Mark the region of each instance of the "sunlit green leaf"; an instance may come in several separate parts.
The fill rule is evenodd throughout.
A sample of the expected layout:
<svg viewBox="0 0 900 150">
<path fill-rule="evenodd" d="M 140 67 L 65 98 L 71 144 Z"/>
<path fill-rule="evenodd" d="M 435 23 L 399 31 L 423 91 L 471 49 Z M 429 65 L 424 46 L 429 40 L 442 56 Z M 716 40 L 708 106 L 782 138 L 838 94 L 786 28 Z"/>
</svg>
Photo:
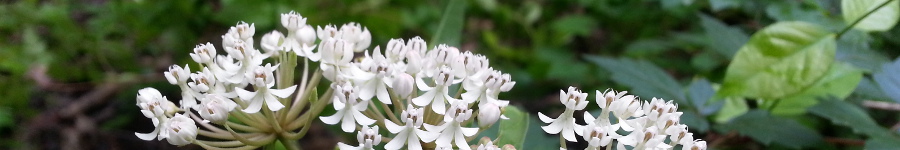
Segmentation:
<svg viewBox="0 0 900 150">
<path fill-rule="evenodd" d="M 817 104 L 818 102 L 817 98 L 832 96 L 842 99 L 850 95 L 858 84 L 862 78 L 862 71 L 846 64 L 840 63 L 834 63 L 828 73 L 809 88 L 799 93 L 780 100 L 775 107 L 771 109 L 771 113 L 775 115 L 799 115 L 805 112 L 806 108 Z"/>
<path fill-rule="evenodd" d="M 739 50 L 732 62 L 728 67 L 722 88 L 718 93 L 720 97 L 735 96 L 741 96 L 768 99 L 778 99 L 801 91 L 807 88 L 822 77 L 828 69 L 833 61 L 836 47 L 834 35 L 818 26 L 802 22 L 783 22 L 774 24 L 761 30 L 754 34 L 750 41 Z"/>
<path fill-rule="evenodd" d="M 751 138 L 764 144 L 776 144 L 785 146 L 791 148 L 797 149 L 822 143 L 822 137 L 816 131 L 806 127 L 793 120 L 769 115 L 765 110 L 753 110 L 730 121 L 726 124 L 717 127 L 717 130 L 725 132 L 735 131 L 742 135 L 751 137 Z"/>
<path fill-rule="evenodd" d="M 890 132 L 878 125 L 863 109 L 856 105 L 847 102 L 832 98 L 830 98 L 822 101 L 818 104 L 808 109 L 813 114 L 827 119 L 836 124 L 851 128 L 854 132 L 864 134 L 875 137 L 885 137 L 890 136 Z"/>
<path fill-rule="evenodd" d="M 900 18 L 900 2 L 893 0 L 842 0 L 841 7 L 843 14 L 844 21 L 849 25 L 862 18 L 854 27 L 854 28 L 866 31 L 884 31 L 888 30 L 894 26 Z M 866 15 L 871 11 L 875 11 L 867 16 Z"/>
<path fill-rule="evenodd" d="M 736 117 L 740 116 L 748 112 L 749 108 L 745 99 L 731 97 L 733 98 L 726 98 L 724 99 L 724 103 L 722 107 L 714 116 L 713 121 L 717 122 L 718 123 L 724 123 L 729 121 Z"/>
<path fill-rule="evenodd" d="M 501 146 L 507 144 L 511 144 L 518 148 L 523 148 L 523 147 L 529 126 L 529 115 L 525 112 L 513 106 L 505 107 L 504 114 L 510 119 L 500 120 L 499 123 L 499 129 L 501 129 L 499 134 L 499 138 L 496 144 Z"/>
<path fill-rule="evenodd" d="M 631 88 L 631 92 L 646 97 L 656 97 L 668 100 L 676 99 L 681 100 L 687 99 L 684 93 L 681 89 L 681 85 L 671 76 L 650 62 L 643 60 L 635 60 L 627 58 L 619 58 L 619 59 L 602 56 L 593 56 L 589 55 L 584 57 L 585 59 L 598 65 L 612 73 L 612 80 L 619 84 L 627 86 Z"/>
</svg>

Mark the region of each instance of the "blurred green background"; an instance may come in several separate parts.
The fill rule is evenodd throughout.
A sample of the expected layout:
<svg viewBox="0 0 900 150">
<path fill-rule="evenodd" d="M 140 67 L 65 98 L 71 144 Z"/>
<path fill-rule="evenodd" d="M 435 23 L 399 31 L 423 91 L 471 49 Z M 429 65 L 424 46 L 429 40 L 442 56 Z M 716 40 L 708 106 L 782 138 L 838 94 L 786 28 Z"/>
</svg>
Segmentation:
<svg viewBox="0 0 900 150">
<path fill-rule="evenodd" d="M 841 17 L 840 0 L 469 0 L 447 1 L 388 0 L 250 1 L 227 0 L 135 1 L 100 0 L 71 1 L 67 0 L 32 0 L 16 1 L 0 0 L 0 143 L 0 149 L 65 149 L 75 147 L 83 149 L 177 149 L 163 141 L 140 141 L 133 133 L 153 130 L 149 119 L 142 118 L 135 104 L 136 90 L 145 87 L 155 87 L 175 100 L 179 89 L 165 81 L 161 74 L 169 65 L 193 63 L 188 55 L 196 44 L 209 42 L 220 46 L 222 34 L 239 21 L 255 23 L 257 39 L 271 30 L 284 30 L 279 23 L 280 14 L 295 10 L 308 19 L 307 23 L 316 26 L 357 22 L 368 28 L 373 36 L 373 45 L 384 45 L 392 38 L 411 38 L 420 35 L 433 45 L 438 41 L 486 55 L 495 69 L 511 74 L 518 85 L 500 96 L 531 113 L 542 112 L 555 116 L 564 110 L 556 98 L 558 90 L 573 85 L 589 93 L 610 88 L 629 91 L 646 99 L 653 97 L 675 100 L 685 114 L 681 121 L 689 125 L 697 138 L 706 140 L 715 149 L 859 149 L 898 148 L 898 111 L 881 109 L 862 103 L 875 101 L 896 104 L 898 91 L 881 85 L 897 84 L 873 78 L 876 73 L 896 78 L 900 72 L 883 65 L 900 55 L 900 29 L 868 33 L 852 30 L 838 40 L 836 60 L 864 73 L 859 83 L 832 85 L 850 88 L 847 94 L 824 93 L 807 97 L 813 101 L 833 98 L 810 108 L 791 108 L 796 113 L 780 114 L 765 108 L 768 104 L 754 100 L 740 100 L 744 106 L 712 99 L 732 58 L 754 32 L 778 21 L 804 21 L 817 24 L 835 33 L 846 26 Z M 558 149 L 557 135 L 547 135 L 538 129 L 542 124 L 532 118 L 525 149 Z M 306 137 L 301 144 L 309 149 L 329 148 L 342 139 L 334 133 L 323 131 Z M 570 147 L 584 147 L 586 142 L 569 143 Z"/>
</svg>

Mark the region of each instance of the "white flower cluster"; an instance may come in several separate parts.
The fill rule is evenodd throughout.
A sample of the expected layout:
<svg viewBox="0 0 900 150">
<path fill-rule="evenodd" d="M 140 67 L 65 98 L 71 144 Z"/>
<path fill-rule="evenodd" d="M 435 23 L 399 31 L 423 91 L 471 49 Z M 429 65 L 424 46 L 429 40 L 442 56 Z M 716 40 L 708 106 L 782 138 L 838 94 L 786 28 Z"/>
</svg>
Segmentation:
<svg viewBox="0 0 900 150">
<path fill-rule="evenodd" d="M 616 148 L 621 149 L 640 149 L 657 150 L 670 149 L 680 144 L 684 150 L 701 150 L 706 149 L 706 142 L 698 139 L 693 139 L 693 133 L 689 132 L 686 125 L 680 123 L 681 112 L 677 112 L 677 106 L 670 101 L 654 98 L 649 101 L 643 101 L 632 95 L 626 95 L 627 91 L 616 92 L 610 89 L 604 92 L 596 91 L 596 102 L 602 111 L 596 118 L 587 111 L 583 116 L 587 125 L 576 124 L 574 114 L 575 110 L 584 110 L 588 104 L 587 93 L 583 93 L 574 87 L 569 87 L 567 91 L 560 91 L 560 102 L 566 106 L 565 111 L 556 119 L 551 118 L 539 112 L 539 119 L 550 124 L 541 128 L 546 132 L 552 134 L 561 134 L 566 141 L 577 142 L 576 134 L 589 143 L 586 149 L 595 150 L 604 147 L 610 147 L 613 140 L 617 141 Z M 629 133 L 623 136 L 618 133 Z M 670 142 L 665 144 L 667 137 Z"/>
<path fill-rule="evenodd" d="M 281 25 L 288 30 L 287 34 L 275 31 L 263 35 L 259 43 L 260 51 L 254 45 L 255 25 L 242 22 L 232 27 L 222 36 L 225 55 L 220 55 L 212 43 L 199 44 L 190 55 L 200 69 L 192 73 L 190 67 L 174 65 L 164 74 L 169 83 L 180 86 L 182 98 L 177 106 L 151 87 L 138 91 L 138 105 L 144 115 L 152 120 L 156 129 L 150 133 L 135 133 L 142 140 L 166 139 L 173 145 L 196 144 L 209 149 L 254 149 L 280 139 L 283 143 L 303 137 L 317 114 L 330 104 L 338 112 L 329 116 L 319 117 L 324 123 L 334 125 L 339 123 L 344 132 L 358 131 L 359 146 L 340 145 L 340 149 L 371 149 L 383 142 L 379 129 L 386 129 L 394 137 L 385 137 L 385 149 L 406 149 L 447 148 L 471 149 L 467 142 L 503 117 L 502 110 L 509 102 L 498 98 L 499 93 L 508 91 L 515 85 L 510 76 L 490 67 L 486 57 L 445 45 L 439 45 L 429 49 L 425 41 L 418 37 L 407 40 L 395 39 L 388 42 L 383 52 L 378 45 L 372 51 L 367 50 L 371 43 L 371 36 L 368 29 L 355 23 L 345 24 L 339 27 L 332 25 L 314 28 L 306 23 L 307 19 L 294 12 L 281 15 Z M 331 81 L 331 87 L 320 97 L 315 88 L 321 78 Z M 294 80 L 294 74 L 299 61 L 303 64 L 299 85 Z M 309 75 L 309 64 L 319 64 L 313 73 Z M 215 140 L 197 139 L 198 134 Z M 498 147 L 492 144 L 481 144 L 481 147 Z M 363 52 L 363 57 L 356 59 L 355 54 Z M 270 57 L 275 64 L 263 62 Z M 197 124 L 206 129 L 201 131 Z"/>
<path fill-rule="evenodd" d="M 353 48 L 360 48 L 350 39 L 345 39 L 347 32 L 354 37 L 356 32 L 346 31 L 343 26 L 340 31 L 331 30 L 327 37 L 320 36 L 326 44 L 319 44 L 323 55 L 321 66 L 324 77 L 332 81 L 333 105 L 337 111 L 334 115 L 319 117 L 325 124 L 341 124 L 342 131 L 353 132 L 360 128 L 365 129 L 376 123 L 396 135 L 385 145 L 385 149 L 401 149 L 405 143 L 408 149 L 422 149 L 421 143 L 433 143 L 435 147 L 470 149 L 468 142 L 482 129 L 488 128 L 501 118 L 505 118 L 501 113 L 502 108 L 508 105 L 508 101 L 498 99 L 499 93 L 509 91 L 515 84 L 508 75 L 489 67 L 487 57 L 469 52 L 460 52 L 457 48 L 439 44 L 429 50 L 425 41 L 417 37 L 408 40 L 394 39 L 388 42 L 383 53 L 379 46 L 370 51 L 365 51 L 364 57 L 352 62 L 349 56 Z M 361 137 L 359 148 L 370 149 L 374 144 Z M 385 112 L 378 111 L 380 105 Z M 356 26 L 350 30 L 359 30 Z M 477 125 L 468 125 L 477 121 Z M 341 145 L 341 149 L 350 147 Z M 324 53 L 332 53 L 328 57 Z M 361 135 L 366 130 L 360 130 Z"/>
</svg>

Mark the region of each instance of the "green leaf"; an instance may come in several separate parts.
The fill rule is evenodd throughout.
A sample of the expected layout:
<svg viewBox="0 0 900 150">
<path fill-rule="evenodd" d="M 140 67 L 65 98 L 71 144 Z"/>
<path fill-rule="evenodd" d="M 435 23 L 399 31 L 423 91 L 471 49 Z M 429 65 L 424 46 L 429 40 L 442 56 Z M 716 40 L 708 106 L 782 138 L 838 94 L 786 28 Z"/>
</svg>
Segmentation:
<svg viewBox="0 0 900 150">
<path fill-rule="evenodd" d="M 864 149 L 869 150 L 882 150 L 895 149 L 899 147 L 900 147 L 900 139 L 898 139 L 894 137 L 882 137 L 880 138 L 872 138 L 868 140 L 866 140 Z"/>
<path fill-rule="evenodd" d="M 731 97 L 733 98 L 726 98 L 724 99 L 724 103 L 722 107 L 715 115 L 713 119 L 715 122 L 720 123 L 724 123 L 729 121 L 736 117 L 740 116 L 748 112 L 749 108 L 744 98 L 735 98 Z"/>
<path fill-rule="evenodd" d="M 529 115 L 525 112 L 516 107 L 510 106 L 512 107 L 505 107 L 503 114 L 509 118 L 509 119 L 499 121 L 499 138 L 496 144 L 499 146 L 510 144 L 518 148 L 524 148 L 525 141 L 527 133 L 529 126 Z"/>
<path fill-rule="evenodd" d="M 735 7 L 739 7 L 741 3 L 742 4 L 740 0 L 709 0 L 709 3 L 713 11 L 719 11 L 725 9 Z"/>
<path fill-rule="evenodd" d="M 671 76 L 650 62 L 643 60 L 635 60 L 627 58 L 618 58 L 620 59 L 602 56 L 587 55 L 583 58 L 598 65 L 612 73 L 612 80 L 619 84 L 630 87 L 632 92 L 636 95 L 640 95 L 646 97 L 656 97 L 669 100 L 674 99 L 681 101 L 686 99 L 680 84 Z"/>
<path fill-rule="evenodd" d="M 832 98 L 821 101 L 820 103 L 808 109 L 813 114 L 827 119 L 836 124 L 851 128 L 854 132 L 868 135 L 874 137 L 886 137 L 890 136 L 890 131 L 887 130 L 878 125 L 864 110 L 856 105 L 836 99 L 832 97 Z"/>
<path fill-rule="evenodd" d="M 429 43 L 433 43 L 432 45 L 442 44 L 446 44 L 454 46 L 459 46 L 460 44 L 463 26 L 464 26 L 464 19 L 467 2 L 466 0 L 451 0 L 453 1 L 448 1 L 448 3 L 437 29 L 432 39 Z"/>
<path fill-rule="evenodd" d="M 822 137 L 815 131 L 793 120 L 769 115 L 765 110 L 753 110 L 732 120 L 726 124 L 718 126 L 716 128 L 724 133 L 735 131 L 742 135 L 750 137 L 757 141 L 767 145 L 775 143 L 774 144 L 782 145 L 787 147 L 797 149 L 822 143 Z"/>
<path fill-rule="evenodd" d="M 596 23 L 594 19 L 588 16 L 582 15 L 568 15 L 557 20 L 553 22 L 552 26 L 555 31 L 559 32 L 568 33 L 585 36 L 590 34 L 591 29 L 594 29 Z"/>
<path fill-rule="evenodd" d="M 883 64 L 880 72 L 873 74 L 873 78 L 875 82 L 879 86 L 883 93 L 895 101 L 900 103 L 900 76 L 897 75 L 900 74 L 900 58 L 899 58 L 893 62 Z"/>
<path fill-rule="evenodd" d="M 797 94 L 781 99 L 771 111 L 772 115 L 781 115 L 785 116 L 792 115 L 799 115 L 805 112 L 808 107 L 815 105 L 819 102 L 817 98 L 832 96 L 843 99 L 850 95 L 854 90 L 856 86 L 852 85 L 858 85 L 861 80 L 863 75 L 862 71 L 844 63 L 835 63 L 824 77 L 818 81 L 809 88 Z"/>
<path fill-rule="evenodd" d="M 885 31 L 891 29 L 897 22 L 900 17 L 900 2 L 893 0 L 842 0 L 841 7 L 843 14 L 844 21 L 849 25 L 857 21 L 860 21 L 852 27 L 865 31 Z M 872 11 L 875 11 L 867 16 L 865 16 Z"/>
<path fill-rule="evenodd" d="M 722 89 L 718 93 L 719 97 L 739 96 L 769 99 L 777 99 L 797 93 L 807 88 L 821 78 L 826 72 L 834 60 L 836 44 L 833 34 L 816 25 L 802 22 L 782 22 L 774 24 L 759 31 L 753 35 L 749 42 L 740 49 L 726 71 Z"/>
<path fill-rule="evenodd" d="M 715 91 L 712 86 L 710 82 L 704 78 L 700 78 L 694 80 L 689 86 L 688 97 L 688 101 L 683 102 L 676 100 L 681 106 L 687 104 L 692 107 L 696 109 L 701 115 L 706 116 L 711 114 L 717 111 L 722 107 L 724 102 L 720 101 L 711 103 L 709 101 L 714 97 Z"/>
<path fill-rule="evenodd" d="M 707 42 L 707 46 L 720 54 L 729 58 L 732 58 L 738 50 L 744 44 L 749 40 L 749 36 L 745 33 L 739 28 L 734 27 L 730 27 L 723 23 L 717 19 L 703 14 L 698 14 L 701 19 L 701 24 L 708 38 Z"/>
</svg>

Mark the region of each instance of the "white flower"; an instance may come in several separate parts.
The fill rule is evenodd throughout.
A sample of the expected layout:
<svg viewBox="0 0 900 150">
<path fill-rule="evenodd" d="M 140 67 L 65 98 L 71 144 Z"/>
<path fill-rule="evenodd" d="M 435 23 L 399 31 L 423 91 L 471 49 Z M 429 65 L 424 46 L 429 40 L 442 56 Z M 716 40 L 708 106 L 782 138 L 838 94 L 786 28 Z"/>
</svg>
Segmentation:
<svg viewBox="0 0 900 150">
<path fill-rule="evenodd" d="M 583 93 L 573 87 L 569 87 L 567 92 L 561 90 L 560 96 L 560 100 L 566 107 L 565 111 L 557 119 L 553 119 L 539 112 L 539 119 L 546 123 L 551 123 L 546 126 L 542 126 L 542 129 L 546 132 L 552 134 L 561 134 L 566 140 L 574 142 L 578 140 L 573 133 L 582 134 L 582 133 L 577 131 L 582 131 L 582 126 L 575 123 L 574 114 L 574 110 L 583 110 L 586 106 L 590 102 L 586 100 L 587 93 Z"/>
<path fill-rule="evenodd" d="M 304 25 L 306 25 L 306 21 L 307 19 L 303 17 L 298 13 L 292 11 L 286 14 L 281 14 L 281 23 L 284 27 L 290 31 L 294 31 L 298 30 Z"/>
<path fill-rule="evenodd" d="M 345 82 L 342 84 L 335 82 L 332 87 L 334 91 L 333 102 L 334 109 L 338 111 L 331 116 L 324 117 L 320 117 L 321 121 L 327 124 L 334 125 L 340 122 L 343 131 L 348 133 L 354 131 L 357 123 L 364 126 L 370 125 L 376 122 L 375 120 L 369 118 L 363 114 L 361 112 L 366 110 L 368 101 L 363 100 L 359 101 L 356 91 L 359 89 L 355 89 L 349 82 Z"/>
<path fill-rule="evenodd" d="M 238 105 L 232 101 L 222 96 L 214 94 L 206 94 L 205 98 L 201 102 L 198 108 L 196 109 L 199 113 L 201 117 L 205 119 L 204 121 L 207 121 L 215 123 L 220 124 L 224 123 L 228 118 L 228 114 Z"/>
<path fill-rule="evenodd" d="M 420 108 L 416 108 L 410 105 L 401 114 L 401 121 L 405 123 L 405 125 L 401 126 L 394 123 L 389 120 L 385 120 L 385 125 L 388 130 L 395 135 L 392 140 L 385 145 L 385 149 L 394 150 L 401 149 L 403 145 L 407 145 L 407 149 L 422 149 L 420 141 L 420 136 L 422 140 L 428 139 L 432 140 L 436 138 L 437 134 L 432 133 L 419 129 L 423 125 L 424 110 Z M 422 141 L 425 142 L 432 142 L 430 141 Z"/>
<path fill-rule="evenodd" d="M 169 71 L 164 72 L 164 75 L 170 84 L 177 85 L 186 84 L 187 80 L 189 79 L 190 73 L 190 69 L 187 64 L 182 68 L 183 67 L 177 65 L 173 65 L 169 67 Z"/>
<path fill-rule="evenodd" d="M 631 117 L 639 117 L 644 116 L 644 112 L 642 109 L 642 104 L 639 99 L 635 98 L 636 99 L 626 99 L 629 97 L 623 97 L 623 98 L 613 102 L 611 104 L 609 107 L 614 116 L 618 118 L 618 120 L 625 120 Z M 626 131 L 630 131 L 634 130 L 634 127 L 628 124 L 622 124 L 621 128 Z M 640 125 L 636 127 L 641 127 Z M 647 118 L 642 118 L 645 119 Z"/>
<path fill-rule="evenodd" d="M 501 115 L 500 108 L 500 107 L 492 103 L 486 103 L 488 104 L 480 105 L 479 108 L 478 121 L 479 127 L 484 128 L 488 128 L 499 120 Z"/>
<path fill-rule="evenodd" d="M 282 51 L 283 50 L 282 45 L 286 42 L 285 40 L 285 36 L 281 33 L 277 31 L 272 31 L 272 32 L 265 34 L 262 38 L 260 44 L 262 49 L 266 51 L 268 52 L 266 53 L 274 53 L 278 51 Z"/>
<path fill-rule="evenodd" d="M 354 44 L 353 51 L 356 52 L 361 52 L 367 48 L 368 48 L 371 43 L 371 35 L 367 28 L 361 26 L 357 23 L 352 22 L 347 24 L 342 25 L 340 29 L 340 38 L 341 38 L 350 42 Z"/>
<path fill-rule="evenodd" d="M 406 46 L 403 40 L 404 39 L 391 39 L 386 46 L 385 51 L 385 56 L 388 61 L 392 63 L 402 63 L 403 59 L 405 59 L 407 52 L 410 48 L 406 48 Z"/>
<path fill-rule="evenodd" d="M 170 144 L 181 146 L 186 145 L 191 143 L 195 140 L 198 133 L 198 128 L 195 124 L 193 120 L 181 114 L 177 114 L 167 121 L 166 126 L 166 130 L 162 136 L 164 136 Z"/>
<path fill-rule="evenodd" d="M 693 133 L 690 133 L 687 128 L 688 128 L 686 125 L 680 124 L 673 127 L 671 127 L 664 132 L 669 135 L 671 135 L 669 137 L 670 141 L 675 141 L 675 142 L 684 146 L 693 144 L 694 142 Z"/>
<path fill-rule="evenodd" d="M 707 148 L 706 141 L 698 140 L 697 141 L 689 142 L 689 144 L 683 144 L 682 150 L 706 150 Z"/>
<path fill-rule="evenodd" d="M 237 33 L 239 38 L 252 44 L 253 36 L 255 33 L 255 25 L 253 24 L 248 24 L 245 22 L 240 22 L 235 26 L 230 28 L 230 30 L 234 30 L 235 33 Z M 228 31 L 231 32 L 233 31 Z"/>
<path fill-rule="evenodd" d="M 153 88 L 145 88 L 138 91 L 137 100 L 137 105 L 140 109 L 141 113 L 146 117 L 151 119 L 153 124 L 156 128 L 150 133 L 135 133 L 136 136 L 143 140 L 151 140 L 157 138 L 162 139 L 162 137 L 158 137 L 159 132 L 165 128 L 164 122 L 169 119 L 166 114 L 174 113 L 178 108 L 175 104 L 168 100 L 157 90 Z"/>
<path fill-rule="evenodd" d="M 203 71 L 195 73 L 190 74 L 192 81 L 187 83 L 188 87 L 197 92 L 211 93 L 211 90 L 218 92 L 224 92 L 224 86 L 216 83 L 218 83 L 215 76 L 213 72 L 211 72 L 207 67 L 203 67 Z"/>
<path fill-rule="evenodd" d="M 378 132 L 378 126 L 375 126 L 371 127 L 366 127 L 362 128 L 362 130 L 358 132 L 357 137 L 357 141 L 358 139 L 359 146 L 352 146 L 342 143 L 338 143 L 338 145 L 339 149 L 344 150 L 370 150 L 374 149 L 375 146 L 381 143 L 381 136 Z"/>
<path fill-rule="evenodd" d="M 418 97 L 411 99 L 413 103 L 418 106 L 425 106 L 431 104 L 433 111 L 439 114 L 443 114 L 446 110 L 445 103 L 452 103 L 459 100 L 454 98 L 449 95 L 449 87 L 454 84 L 461 82 L 461 80 L 455 79 L 451 73 L 450 68 L 444 67 L 434 76 L 432 78 L 435 84 L 435 87 L 430 87 L 422 80 L 421 76 L 417 77 L 417 87 L 421 90 L 426 92 L 422 95 Z"/>
<path fill-rule="evenodd" d="M 415 91 L 415 79 L 410 75 L 406 73 L 396 73 L 393 80 L 392 87 L 393 91 L 397 94 L 402 98 L 404 99 L 412 94 L 413 91 Z"/>
<path fill-rule="evenodd" d="M 505 74 L 499 71 L 488 68 L 482 73 L 471 77 L 463 83 L 463 87 L 467 91 L 461 95 L 463 100 L 470 101 L 479 101 L 479 105 L 483 105 L 489 103 L 491 103 L 504 108 L 509 102 L 505 100 L 499 100 L 498 96 L 500 92 L 508 91 L 514 86 L 516 82 L 511 80 L 510 74 Z"/>
<path fill-rule="evenodd" d="M 470 50 L 462 53 L 456 58 L 456 62 L 452 64 L 453 70 L 457 72 L 455 74 L 459 75 L 462 78 L 467 78 L 483 71 L 489 69 L 489 63 L 488 59 L 484 56 L 479 54 L 473 54 Z"/>
<path fill-rule="evenodd" d="M 590 124 L 584 127 L 582 136 L 584 140 L 588 142 L 588 149 L 598 149 L 605 146 L 609 145 L 613 139 L 620 137 L 622 136 L 618 134 L 614 131 L 618 130 L 618 125 L 606 125 Z"/>
<path fill-rule="evenodd" d="M 316 32 L 314 28 L 312 26 L 308 25 L 304 25 L 294 34 L 293 35 L 298 41 L 299 39 L 300 44 L 309 45 L 313 45 L 316 40 Z"/>
<path fill-rule="evenodd" d="M 460 54 L 458 48 L 448 46 L 444 44 L 440 45 L 436 46 L 434 50 L 428 51 L 426 55 L 426 60 L 427 58 L 426 64 L 422 70 L 428 76 L 432 76 L 438 71 L 445 66 L 451 68 L 456 61 L 456 57 Z M 454 73 L 453 76 L 459 76 Z"/>
<path fill-rule="evenodd" d="M 195 52 L 189 54 L 194 61 L 198 63 L 205 64 L 207 64 L 212 63 L 217 54 L 215 47 L 210 43 L 205 43 L 207 44 L 201 44 L 197 45 L 193 50 Z"/>
<path fill-rule="evenodd" d="M 498 146 L 494 145 L 495 144 L 491 141 L 487 141 L 486 143 L 480 144 L 478 145 L 477 150 L 501 150 Z"/>
<path fill-rule="evenodd" d="M 609 118 L 610 113 L 612 104 L 618 104 L 613 102 L 622 100 L 627 101 L 631 101 L 636 98 L 632 95 L 626 95 L 628 91 L 617 92 L 611 89 L 607 89 L 605 92 L 601 92 L 598 90 L 595 91 L 596 95 L 596 102 L 601 109 L 601 113 L 595 119 L 590 112 L 585 112 L 584 116 L 586 121 L 588 124 L 609 125 L 611 124 L 611 120 Z"/>
<path fill-rule="evenodd" d="M 317 27 L 317 29 L 316 33 L 319 39 L 323 40 L 324 41 L 328 39 L 336 38 L 340 38 L 340 33 L 336 26 L 332 25 L 326 25 L 323 29 L 321 26 Z"/>
<path fill-rule="evenodd" d="M 659 128 L 655 126 L 651 126 L 644 128 L 639 128 L 644 126 L 639 126 L 636 128 L 628 135 L 617 139 L 619 143 L 618 147 L 624 147 L 624 145 L 627 145 L 635 147 L 635 149 L 667 149 L 673 147 L 663 142 L 667 136 L 659 133 Z"/>
<path fill-rule="evenodd" d="M 327 79 L 331 81 L 336 81 L 336 77 L 341 74 L 344 68 L 348 68 L 351 61 L 353 57 L 352 44 L 340 39 L 328 38 L 319 43 L 319 50 L 321 55 L 321 59 L 320 68 L 323 72 L 323 76 Z"/>
<path fill-rule="evenodd" d="M 478 128 L 472 128 L 464 127 L 460 124 L 472 117 L 473 110 L 468 108 L 468 103 L 461 101 L 457 101 L 452 104 L 451 108 L 444 113 L 444 124 L 438 126 L 434 126 L 426 124 L 424 126 L 429 132 L 436 133 L 440 133 L 435 140 L 435 144 L 439 147 L 452 147 L 451 141 L 455 142 L 456 148 L 467 150 L 471 149 L 466 140 L 466 137 L 473 136 L 478 132 Z M 425 139 L 426 141 L 430 141 L 432 139 Z"/>
<path fill-rule="evenodd" d="M 269 110 L 273 111 L 277 111 L 285 107 L 277 98 L 286 98 L 292 95 L 297 86 L 295 85 L 282 89 L 270 89 L 275 85 L 273 72 L 275 67 L 271 66 L 271 64 L 268 64 L 263 67 L 258 67 L 252 72 L 248 72 L 247 75 L 256 90 L 254 93 L 235 86 L 235 91 L 242 100 L 249 102 L 249 106 L 242 111 L 249 113 L 255 113 L 260 110 L 264 102 L 268 107 Z"/>
<path fill-rule="evenodd" d="M 427 45 L 424 40 L 417 36 L 409 40 L 406 44 L 404 48 L 407 49 L 406 52 L 407 66 L 406 72 L 410 74 L 416 74 L 421 71 L 423 67 L 427 64 L 425 61 L 424 57 L 427 53 Z"/>
<path fill-rule="evenodd" d="M 355 84 L 360 85 L 359 95 L 362 100 L 370 100 L 376 96 L 380 102 L 387 104 L 392 104 L 391 98 L 388 92 L 388 87 L 392 85 L 393 67 L 385 58 L 381 53 L 378 47 L 374 50 L 374 55 L 370 56 L 367 51 L 363 60 L 358 65 L 362 72 L 355 72 L 351 73 L 355 79 L 354 78 Z"/>
</svg>

